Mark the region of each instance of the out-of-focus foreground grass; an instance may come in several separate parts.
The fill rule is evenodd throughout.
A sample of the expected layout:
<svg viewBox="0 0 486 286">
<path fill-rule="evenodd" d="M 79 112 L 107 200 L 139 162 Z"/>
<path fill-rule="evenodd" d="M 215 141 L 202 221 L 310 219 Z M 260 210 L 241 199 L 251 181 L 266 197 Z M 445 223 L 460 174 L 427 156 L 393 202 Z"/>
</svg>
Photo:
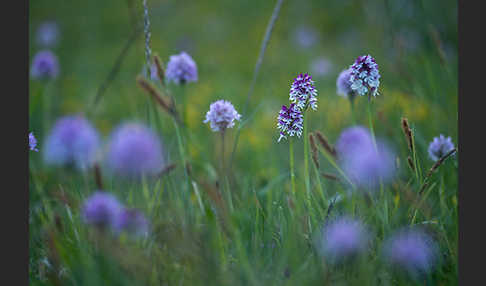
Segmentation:
<svg viewBox="0 0 486 286">
<path fill-rule="evenodd" d="M 263 36 L 276 1 L 148 1 L 152 49 L 166 64 L 170 55 L 186 50 L 198 65 L 199 80 L 184 87 L 170 86 L 175 97 L 185 97 L 187 125 L 187 151 L 195 184 L 183 187 L 185 175 L 181 162 L 173 123 L 136 84 L 135 78 L 145 69 L 144 34 L 140 34 L 126 54 L 116 75 L 96 105 L 94 99 L 137 24 L 143 23 L 142 0 L 66 1 L 51 0 L 30 2 L 30 61 L 40 48 L 35 41 L 36 28 L 45 20 L 55 20 L 60 28 L 59 44 L 52 49 L 60 59 L 60 73 L 58 79 L 48 82 L 29 80 L 30 127 L 39 141 L 40 153 L 30 152 L 29 273 L 32 285 L 226 285 L 360 284 L 373 285 L 405 284 L 411 281 L 391 273 L 380 259 L 379 249 L 382 241 L 394 230 L 413 223 L 409 215 L 414 196 L 420 188 L 407 164 L 408 148 L 399 123 L 402 117 L 407 117 L 414 131 L 417 155 L 424 173 L 433 165 L 426 152 L 429 142 L 441 133 L 448 136 L 457 144 L 457 1 L 284 1 L 269 43 L 241 131 L 229 182 L 233 198 L 233 208 L 215 203 L 214 194 L 221 148 L 219 138 L 202 122 L 211 102 L 220 99 L 227 99 L 242 113 Z M 329 197 L 322 200 L 317 194 L 317 179 L 312 171 L 313 207 L 309 212 L 303 195 L 295 199 L 296 213 L 291 212 L 287 198 L 290 187 L 287 143 L 277 143 L 276 117 L 282 105 L 287 104 L 291 80 L 298 74 L 308 72 L 313 76 L 318 92 L 318 110 L 309 116 L 309 131 L 320 130 L 334 143 L 343 129 L 352 125 L 349 101 L 336 94 L 336 77 L 362 54 L 371 54 L 380 66 L 381 94 L 373 100 L 375 133 L 389 142 L 397 155 L 398 178 L 386 188 L 387 194 L 370 207 L 359 196 L 360 216 L 376 231 L 370 253 L 356 265 L 338 267 L 330 265 L 315 250 L 314 241 L 327 213 L 331 196 L 346 193 L 339 183 L 320 177 L 321 182 Z M 46 167 L 41 159 L 45 135 L 59 116 L 83 112 L 105 138 L 120 122 L 136 120 L 153 127 L 161 137 L 169 161 L 178 164 L 172 174 L 155 181 L 134 182 L 110 176 L 102 169 L 104 187 L 126 204 L 143 210 L 151 222 L 151 236 L 138 240 L 95 233 L 81 221 L 79 207 L 83 200 L 96 189 L 93 173 Z M 424 201 L 427 209 L 418 212 L 413 224 L 427 224 L 440 246 L 441 264 L 427 279 L 435 285 L 457 284 L 457 157 L 445 163 L 432 177 Z M 295 143 L 298 193 L 304 194 L 303 161 L 303 141 Z M 366 97 L 356 100 L 356 121 L 367 127 Z M 350 204 L 344 199 L 336 203 L 330 217 L 350 213 Z M 230 156 L 238 124 L 227 135 L 226 159 Z M 321 156 L 322 172 L 338 174 Z M 202 208 L 198 201 L 194 185 L 202 197 Z"/>
</svg>

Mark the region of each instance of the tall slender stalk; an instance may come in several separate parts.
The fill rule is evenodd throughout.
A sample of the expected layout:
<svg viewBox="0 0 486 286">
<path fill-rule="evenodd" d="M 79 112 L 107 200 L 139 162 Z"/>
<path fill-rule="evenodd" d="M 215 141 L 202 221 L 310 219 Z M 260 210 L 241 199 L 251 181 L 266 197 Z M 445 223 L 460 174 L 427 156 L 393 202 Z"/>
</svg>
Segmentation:
<svg viewBox="0 0 486 286">
<path fill-rule="evenodd" d="M 227 183 L 227 178 L 225 170 L 225 132 L 224 130 L 220 132 L 221 136 L 221 154 L 220 159 L 221 157 L 220 168 L 221 168 L 220 175 L 221 173 L 220 183 L 221 189 L 227 198 L 231 212 L 233 209 L 232 197 L 231 194 L 230 189 Z"/>
<path fill-rule="evenodd" d="M 150 24 L 148 12 L 147 0 L 143 0 L 144 16 L 144 24 L 145 44 L 145 50 L 146 64 L 146 68 L 144 71 L 145 76 L 150 75 L 151 58 L 150 37 L 151 35 L 150 30 Z"/>
<path fill-rule="evenodd" d="M 173 118 L 173 122 L 175 127 L 179 150 L 180 155 L 184 172 L 185 178 L 185 183 L 184 186 L 186 187 L 184 188 L 189 190 L 189 184 L 190 184 L 186 166 L 186 160 L 183 142 L 182 139 L 179 128 L 179 125 L 177 121 Z"/>
<path fill-rule="evenodd" d="M 377 149 L 376 141 L 375 136 L 372 119 L 371 101 L 371 98 L 368 98 L 368 117 L 370 130 L 372 138 L 373 146 L 374 144 L 375 149 Z"/>
<path fill-rule="evenodd" d="M 304 137 L 304 179 L 306 190 L 306 202 L 308 209 L 308 210 L 311 214 L 311 215 L 314 219 L 314 213 L 312 212 L 311 201 L 310 184 L 309 165 L 309 145 L 308 141 L 309 141 L 307 134 L 307 130 L 308 120 L 306 116 L 304 110 L 304 125 L 303 129 Z M 309 216 L 308 226 L 309 224 L 309 230 L 311 231 L 312 229 L 311 222 Z"/>
<path fill-rule="evenodd" d="M 370 131 L 372 137 L 372 141 L 376 152 L 378 152 L 377 144 L 376 143 L 376 139 L 373 126 L 372 117 L 371 98 L 370 94 L 368 100 L 368 117 L 369 121 Z M 388 221 L 388 207 L 387 200 L 384 196 L 383 187 L 382 177 L 379 178 L 380 190 L 381 198 L 384 199 L 384 208 L 386 219 L 385 217 L 387 223 Z"/>
<path fill-rule="evenodd" d="M 220 164 L 221 168 L 221 181 L 223 181 L 225 176 L 224 171 L 224 166 L 225 148 L 225 139 L 224 141 L 225 135 L 224 137 L 225 133 L 224 130 L 220 132 L 221 136 L 221 160 Z"/>
<path fill-rule="evenodd" d="M 320 177 L 321 176 L 317 167 L 317 166 L 314 165 L 314 169 L 317 182 L 319 194 L 321 196 L 322 200 L 326 205 L 326 206 L 328 205 L 327 200 L 326 198 L 328 197 L 327 192 L 327 191 L 325 192 L 321 182 Z M 320 208 L 317 209 L 320 211 Z"/>
<path fill-rule="evenodd" d="M 253 92 L 254 88 L 261 65 L 262 64 L 266 49 L 271 36 L 272 31 L 279 14 L 280 8 L 284 0 L 278 0 L 275 6 L 270 20 L 267 26 L 258 57 L 254 70 L 252 79 L 243 110 L 243 118 L 246 118 L 248 105 L 249 105 L 250 98 Z M 239 139 L 241 128 L 240 126 L 236 132 L 236 137 L 234 142 L 228 167 L 231 168 L 234 157 Z"/>
<path fill-rule="evenodd" d="M 350 106 L 351 110 L 351 114 L 352 124 L 355 125 L 356 125 L 356 119 L 355 110 L 355 106 L 354 102 L 355 98 L 353 98 L 349 97 Z"/>
<path fill-rule="evenodd" d="M 290 168 L 291 186 L 291 191 L 293 196 L 295 197 L 295 179 L 294 164 L 294 160 L 293 143 L 293 139 L 291 138 L 289 138 L 289 148 L 290 164 Z"/>
<path fill-rule="evenodd" d="M 125 43 L 120 53 L 116 59 L 111 69 L 104 80 L 100 85 L 97 90 L 96 95 L 93 101 L 91 108 L 88 109 L 88 112 L 94 112 L 96 107 L 97 107 L 100 100 L 109 86 L 111 82 L 115 79 L 119 72 L 122 64 L 126 57 L 130 48 L 136 41 L 136 40 L 141 33 L 142 29 L 142 25 L 136 25 L 130 36 Z"/>
<path fill-rule="evenodd" d="M 415 138 L 414 140 L 415 135 L 412 131 L 411 141 L 412 147 L 412 153 L 415 173 L 417 181 L 420 184 L 422 184 L 421 176 L 419 176 L 419 170 L 420 166 L 418 164 L 416 153 Z"/>
<path fill-rule="evenodd" d="M 308 161 L 309 153 L 308 149 L 309 149 L 308 143 L 307 128 L 308 123 L 306 122 L 308 121 L 304 111 L 304 124 L 303 128 L 304 146 L 304 178 L 306 190 L 307 198 L 308 201 L 310 201 L 310 183 L 309 176 Z"/>
<path fill-rule="evenodd" d="M 327 193 L 325 194 L 322 186 L 320 178 L 319 165 L 318 152 L 318 148 L 315 141 L 315 137 L 313 133 L 311 132 L 310 132 L 308 138 L 309 136 L 309 146 L 310 146 L 313 164 L 313 168 L 315 172 L 315 176 L 317 181 L 317 185 L 319 193 L 323 201 L 327 206 L 326 196 L 327 198 Z M 317 209 L 320 211 L 320 208 Z"/>
</svg>

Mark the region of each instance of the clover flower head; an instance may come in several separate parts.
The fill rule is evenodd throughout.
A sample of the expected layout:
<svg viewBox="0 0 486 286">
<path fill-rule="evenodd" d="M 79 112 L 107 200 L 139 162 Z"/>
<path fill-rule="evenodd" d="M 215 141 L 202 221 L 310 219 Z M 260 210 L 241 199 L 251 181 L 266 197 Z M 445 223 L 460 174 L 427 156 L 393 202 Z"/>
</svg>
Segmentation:
<svg viewBox="0 0 486 286">
<path fill-rule="evenodd" d="M 295 103 L 297 107 L 301 110 L 307 109 L 309 105 L 313 110 L 317 110 L 317 90 L 315 89 L 314 82 L 309 74 L 303 74 L 301 73 L 295 78 L 291 86 L 289 95 L 289 99 L 291 103 Z"/>
<path fill-rule="evenodd" d="M 31 74 L 32 78 L 37 79 L 52 79 L 57 77 L 59 72 L 59 66 L 57 57 L 49 50 L 45 50 L 39 52 L 34 56 L 31 67 Z"/>
<path fill-rule="evenodd" d="M 215 132 L 224 132 L 227 128 L 231 128 L 235 125 L 234 121 L 237 120 L 239 121 L 241 119 L 241 115 L 236 111 L 234 107 L 229 101 L 223 100 L 219 100 L 212 103 L 209 110 L 206 114 L 205 121 L 204 119 L 203 123 L 210 123 L 211 129 Z"/>
<path fill-rule="evenodd" d="M 169 82 L 171 81 L 177 84 L 184 84 L 190 82 L 196 82 L 198 79 L 198 74 L 197 67 L 195 62 L 190 55 L 185 52 L 181 52 L 180 54 L 170 56 L 170 57 L 165 74 L 166 77 Z"/>
<path fill-rule="evenodd" d="M 85 223 L 96 226 L 102 228 L 112 227 L 123 208 L 122 204 L 118 201 L 116 197 L 109 193 L 101 191 L 97 191 L 85 200 L 82 207 L 82 217 Z"/>
<path fill-rule="evenodd" d="M 159 173 L 164 166 L 164 158 L 162 152 L 162 145 L 157 135 L 150 129 L 138 123 L 124 123 L 117 127 L 111 135 L 108 154 L 107 156 L 108 166 L 114 174 L 125 175 L 131 178 L 136 178 L 142 175 L 155 175 Z"/>
<path fill-rule="evenodd" d="M 355 95 L 354 91 L 351 88 L 351 84 L 350 79 L 352 71 L 351 69 L 344 69 L 339 75 L 336 81 L 337 93 L 342 96 L 345 97 L 351 97 Z"/>
<path fill-rule="evenodd" d="M 378 96 L 378 89 L 380 82 L 380 77 L 378 66 L 373 58 L 369 55 L 365 55 L 357 58 L 354 64 L 350 65 L 351 73 L 349 80 L 351 84 L 351 89 L 359 95 L 362 96 L 368 94 L 368 96 Z"/>
<path fill-rule="evenodd" d="M 436 262 L 437 254 L 437 246 L 433 240 L 426 233 L 419 229 L 401 229 L 385 241 L 383 248 L 383 251 L 385 258 L 389 264 L 399 269 L 403 270 L 413 277 L 417 277 L 418 275 L 427 273 L 432 269 Z"/>
<path fill-rule="evenodd" d="M 36 148 L 37 144 L 37 140 L 34 136 L 33 132 L 30 132 L 29 135 L 29 147 L 31 151 L 35 151 L 38 152 L 38 149 Z"/>
<path fill-rule="evenodd" d="M 43 156 L 46 164 L 58 166 L 65 165 L 70 165 L 74 164 L 78 169 L 85 169 L 93 165 L 97 155 L 100 145 L 100 141 L 98 133 L 88 120 L 83 117 L 78 115 L 66 116 L 57 120 L 50 132 L 44 145 L 44 151 Z"/>
<path fill-rule="evenodd" d="M 138 210 L 134 209 L 124 208 L 117 216 L 114 225 L 115 232 L 119 233 L 126 232 L 135 235 L 142 236 L 146 236 L 148 233 L 149 224 L 146 218 L 143 213 Z"/>
<path fill-rule="evenodd" d="M 280 130 L 280 135 L 278 139 L 279 143 L 282 138 L 287 140 L 287 136 L 293 137 L 294 136 L 301 137 L 303 130 L 303 115 L 301 111 L 295 103 L 291 103 L 289 107 L 283 105 L 279 113 L 278 118 L 277 129 Z"/>
<path fill-rule="evenodd" d="M 53 21 L 47 21 L 40 24 L 37 30 L 36 37 L 37 44 L 41 45 L 39 46 L 50 47 L 56 45 L 58 41 L 59 35 L 59 27 L 57 23 Z"/>
<path fill-rule="evenodd" d="M 433 141 L 429 144 L 428 151 L 429 156 L 433 161 L 437 161 L 446 154 L 453 149 L 454 149 L 454 145 L 452 141 L 451 137 L 444 137 L 441 133 L 439 137 L 434 137 Z"/>
<path fill-rule="evenodd" d="M 365 250 L 369 240 L 369 233 L 361 221 L 345 217 L 342 217 L 327 225 L 324 231 L 323 242 L 323 254 L 333 262 L 340 262 L 353 257 L 361 253 Z"/>
</svg>

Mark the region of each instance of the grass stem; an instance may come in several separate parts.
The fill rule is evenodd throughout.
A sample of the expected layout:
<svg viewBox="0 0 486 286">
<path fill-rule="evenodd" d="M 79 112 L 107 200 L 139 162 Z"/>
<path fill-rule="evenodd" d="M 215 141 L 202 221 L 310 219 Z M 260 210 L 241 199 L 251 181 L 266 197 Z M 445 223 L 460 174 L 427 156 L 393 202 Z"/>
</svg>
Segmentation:
<svg viewBox="0 0 486 286">
<path fill-rule="evenodd" d="M 306 191 L 306 197 L 309 210 L 310 212 L 310 183 L 309 168 L 308 164 L 309 158 L 309 146 L 307 132 L 308 120 L 304 113 L 304 125 L 303 129 L 304 145 L 304 179 Z"/>
<path fill-rule="evenodd" d="M 294 160 L 293 143 L 293 139 L 291 138 L 289 138 L 289 148 L 290 164 L 290 168 L 291 186 L 291 191 L 293 196 L 295 197 L 295 181 L 294 164 Z"/>
<path fill-rule="evenodd" d="M 372 137 L 372 141 L 375 148 L 376 149 L 377 149 L 376 140 L 373 126 L 372 117 L 372 113 L 371 98 L 369 98 L 368 101 L 368 117 L 370 132 Z"/>
</svg>

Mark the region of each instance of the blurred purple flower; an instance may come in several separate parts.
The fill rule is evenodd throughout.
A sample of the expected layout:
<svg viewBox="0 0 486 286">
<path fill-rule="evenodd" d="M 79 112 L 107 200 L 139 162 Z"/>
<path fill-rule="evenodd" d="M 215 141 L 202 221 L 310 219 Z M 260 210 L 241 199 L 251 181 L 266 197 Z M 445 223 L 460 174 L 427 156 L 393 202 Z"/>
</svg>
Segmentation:
<svg viewBox="0 0 486 286">
<path fill-rule="evenodd" d="M 341 262 L 364 252 L 369 240 L 369 234 L 365 227 L 361 222 L 361 221 L 343 217 L 327 225 L 324 231 L 323 242 L 323 253 L 331 262 Z"/>
<path fill-rule="evenodd" d="M 44 145 L 44 161 L 49 165 L 68 165 L 73 164 L 80 169 L 84 169 L 91 166 L 94 162 L 100 145 L 99 135 L 93 126 L 82 116 L 77 115 L 73 116 L 66 116 L 57 120 L 54 126 L 51 130 Z"/>
<path fill-rule="evenodd" d="M 295 29 L 294 34 L 294 41 L 302 48 L 309 48 L 316 44 L 318 40 L 318 34 L 316 30 L 310 27 L 304 25 Z"/>
<path fill-rule="evenodd" d="M 117 233 L 123 232 L 124 231 L 131 234 L 142 236 L 146 236 L 148 233 L 149 224 L 148 221 L 142 213 L 136 209 L 132 209 L 124 208 L 117 216 L 114 224 L 114 228 Z"/>
<path fill-rule="evenodd" d="M 336 145 L 340 164 L 343 170 L 348 176 L 350 180 L 354 182 L 357 186 L 370 190 L 377 188 L 380 183 L 386 183 L 394 177 L 394 157 L 392 152 L 384 142 L 377 140 L 376 145 L 376 149 L 373 143 L 372 138 L 367 129 L 358 126 L 346 129 L 341 135 Z"/>
<path fill-rule="evenodd" d="M 211 129 L 215 132 L 219 131 L 224 132 L 227 128 L 231 128 L 235 125 L 234 120 L 240 120 L 241 116 L 235 109 L 232 104 L 228 101 L 223 100 L 219 100 L 212 103 L 209 110 L 206 114 L 206 117 L 203 123 L 207 123 L 210 122 Z"/>
<path fill-rule="evenodd" d="M 383 251 L 385 258 L 388 263 L 405 271 L 412 276 L 415 277 L 420 274 L 424 274 L 430 271 L 436 262 L 437 254 L 437 246 L 429 236 L 419 229 L 404 229 L 393 234 L 390 238 L 386 240 L 383 247 Z"/>
<path fill-rule="evenodd" d="M 367 129 L 361 126 L 354 126 L 346 129 L 341 133 L 337 141 L 336 146 L 336 150 L 340 159 L 345 160 L 349 157 L 349 158 L 354 156 L 354 153 L 359 152 L 362 150 L 366 150 L 373 147 L 371 135 Z"/>
<path fill-rule="evenodd" d="M 59 66 L 57 57 L 50 51 L 45 50 L 39 52 L 34 56 L 31 67 L 31 76 L 35 79 L 44 79 L 57 78 L 59 71 Z"/>
<path fill-rule="evenodd" d="M 33 134 L 33 132 L 30 132 L 29 135 L 29 146 L 30 150 L 38 152 L 38 149 L 36 148 L 37 144 L 37 141 Z"/>
<path fill-rule="evenodd" d="M 364 55 L 366 56 L 361 56 L 356 59 L 355 63 L 350 66 L 351 72 L 350 80 L 351 84 L 351 89 L 361 96 L 368 94 L 370 97 L 378 95 L 378 89 L 380 82 L 380 77 L 378 66 L 373 58 L 369 55 Z"/>
<path fill-rule="evenodd" d="M 116 197 L 109 193 L 101 191 L 97 191 L 85 200 L 82 207 L 82 217 L 84 222 L 88 224 L 96 226 L 102 228 L 112 227 L 123 208 L 122 204 L 118 201 Z"/>
<path fill-rule="evenodd" d="M 290 103 L 295 103 L 298 108 L 303 111 L 307 109 L 310 105 L 313 110 L 317 110 L 317 90 L 315 89 L 314 82 L 309 74 L 300 74 L 296 77 L 291 85 L 289 96 Z"/>
<path fill-rule="evenodd" d="M 125 123 L 116 128 L 111 136 L 107 158 L 109 168 L 116 174 L 125 175 L 132 177 L 138 177 L 144 174 L 149 175 L 155 175 L 159 173 L 164 166 L 164 159 L 162 153 L 162 146 L 160 140 L 154 132 L 145 126 L 135 123 Z"/>
<path fill-rule="evenodd" d="M 280 135 L 278 139 L 278 143 L 282 138 L 287 139 L 287 135 L 292 137 L 297 135 L 298 139 L 302 135 L 303 129 L 303 116 L 301 111 L 297 107 L 293 102 L 288 108 L 284 104 L 279 113 L 278 118 L 278 122 L 277 127 L 280 131 Z"/>
<path fill-rule="evenodd" d="M 57 23 L 53 21 L 46 21 L 39 25 L 38 30 L 37 28 L 36 38 L 37 44 L 44 47 L 51 47 L 57 44 L 59 37 L 59 27 Z"/>
<path fill-rule="evenodd" d="M 330 60 L 324 57 L 320 57 L 314 60 L 313 60 L 310 66 L 310 68 L 313 74 L 319 77 L 323 77 L 327 75 L 332 70 L 332 66 L 333 66 Z"/>
<path fill-rule="evenodd" d="M 172 81 L 177 84 L 184 84 L 190 82 L 196 82 L 198 79 L 198 73 L 196 64 L 190 55 L 185 52 L 181 52 L 180 54 L 170 56 L 165 75 L 168 81 Z"/>
<path fill-rule="evenodd" d="M 356 156 L 344 163 L 343 169 L 358 186 L 369 189 L 375 189 L 379 187 L 380 181 L 383 183 L 388 183 L 394 175 L 394 166 L 393 155 L 384 143 L 377 142 L 377 150 L 374 148 L 370 148 L 360 153 L 356 153 Z"/>
<path fill-rule="evenodd" d="M 350 69 L 346 69 L 341 72 L 338 77 L 336 81 L 337 93 L 342 96 L 345 97 L 354 97 L 355 93 L 354 92 L 351 88 L 350 75 L 351 77 L 352 70 Z"/>
<path fill-rule="evenodd" d="M 429 144 L 428 150 L 429 156 L 433 161 L 437 161 L 442 157 L 445 155 L 454 148 L 451 137 L 444 137 L 441 133 L 439 137 L 434 137 L 433 141 Z"/>
</svg>

